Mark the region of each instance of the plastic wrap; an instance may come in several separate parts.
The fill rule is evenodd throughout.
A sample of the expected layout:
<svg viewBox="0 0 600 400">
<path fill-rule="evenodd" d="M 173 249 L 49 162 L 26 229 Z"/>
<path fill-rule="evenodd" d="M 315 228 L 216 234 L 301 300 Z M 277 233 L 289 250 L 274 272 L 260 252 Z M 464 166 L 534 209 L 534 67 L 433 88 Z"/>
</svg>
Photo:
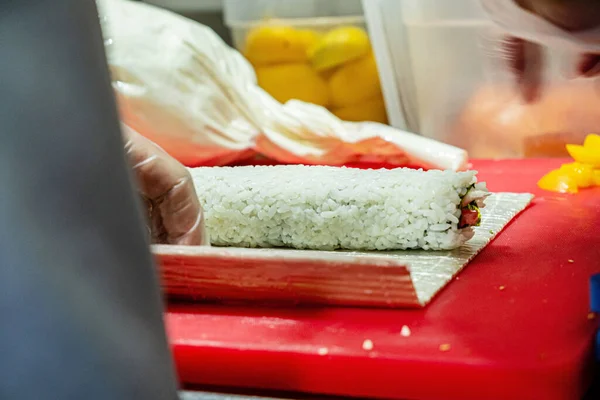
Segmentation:
<svg viewBox="0 0 600 400">
<path fill-rule="evenodd" d="M 256 85 L 256 78 L 250 65 L 238 52 L 230 48 L 209 28 L 164 10 L 124 0 L 99 0 L 108 60 L 123 122 L 158 144 L 187 166 L 231 164 L 258 153 L 280 162 L 336 165 L 367 160 L 403 165 L 407 164 L 432 168 L 459 170 L 466 168 L 467 154 L 464 150 L 379 124 L 356 124 L 343 122 L 324 108 L 299 101 L 278 102 Z"/>
</svg>

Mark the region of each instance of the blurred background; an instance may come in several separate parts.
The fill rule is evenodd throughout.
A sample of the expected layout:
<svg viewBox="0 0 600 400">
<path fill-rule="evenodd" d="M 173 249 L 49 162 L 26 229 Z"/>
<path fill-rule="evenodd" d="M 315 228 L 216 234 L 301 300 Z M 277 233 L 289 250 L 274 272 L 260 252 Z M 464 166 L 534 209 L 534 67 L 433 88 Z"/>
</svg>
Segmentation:
<svg viewBox="0 0 600 400">
<path fill-rule="evenodd" d="M 212 28 L 229 44 L 237 48 L 254 66 L 260 86 L 281 102 L 298 99 L 324 106 L 341 119 L 349 121 L 372 121 L 385 123 L 464 148 L 474 157 L 485 158 L 555 157 L 566 156 L 565 143 L 580 143 L 587 134 L 600 131 L 600 97 L 597 85 L 589 80 L 571 79 L 575 56 L 561 49 L 548 47 L 546 53 L 548 60 L 541 99 L 533 104 L 525 104 L 514 88 L 514 82 L 501 57 L 498 44 L 504 33 L 493 27 L 476 0 L 276 0 L 144 0 L 149 3 L 172 10 Z"/>
</svg>

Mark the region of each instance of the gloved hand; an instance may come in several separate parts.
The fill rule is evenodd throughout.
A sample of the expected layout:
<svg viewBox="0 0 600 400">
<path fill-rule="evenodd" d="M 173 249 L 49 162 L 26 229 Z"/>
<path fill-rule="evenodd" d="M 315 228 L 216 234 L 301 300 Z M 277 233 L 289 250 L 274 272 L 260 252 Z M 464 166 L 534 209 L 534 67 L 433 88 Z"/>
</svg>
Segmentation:
<svg viewBox="0 0 600 400">
<path fill-rule="evenodd" d="M 202 209 L 195 191 L 192 179 L 186 168 L 157 145 L 127 126 L 122 126 L 123 133 L 126 141 L 125 149 L 134 172 L 137 178 L 139 190 L 147 206 L 152 243 L 183 245 L 208 245 L 209 241 L 206 231 Z"/>
<path fill-rule="evenodd" d="M 560 44 L 577 48 L 581 54 L 575 70 L 578 76 L 589 77 L 600 75 L 600 2 L 593 0 L 482 0 L 484 7 L 494 22 L 509 32 L 511 36 L 506 38 L 502 46 L 502 52 L 516 76 L 519 89 L 526 101 L 536 100 L 540 93 L 544 63 L 542 45 L 551 44 Z"/>
</svg>

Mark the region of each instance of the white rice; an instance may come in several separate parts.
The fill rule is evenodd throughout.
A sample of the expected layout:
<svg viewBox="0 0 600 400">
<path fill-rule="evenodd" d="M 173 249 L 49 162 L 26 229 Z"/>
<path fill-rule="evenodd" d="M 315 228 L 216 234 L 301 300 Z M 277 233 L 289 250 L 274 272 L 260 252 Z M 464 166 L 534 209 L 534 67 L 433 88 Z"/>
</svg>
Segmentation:
<svg viewBox="0 0 600 400">
<path fill-rule="evenodd" d="M 459 229 L 458 224 L 461 217 L 461 199 L 476 181 L 476 172 L 426 171 L 408 169 L 376 170 L 312 166 L 253 166 L 247 167 L 229 167 L 195 168 L 190 170 L 205 214 L 207 229 L 213 245 L 244 247 L 288 247 L 300 249 L 394 250 L 405 249 L 446 250 L 457 248 L 473 236 L 472 227 Z M 487 192 L 484 185 L 477 185 L 479 196 L 473 200 L 480 201 Z"/>
</svg>

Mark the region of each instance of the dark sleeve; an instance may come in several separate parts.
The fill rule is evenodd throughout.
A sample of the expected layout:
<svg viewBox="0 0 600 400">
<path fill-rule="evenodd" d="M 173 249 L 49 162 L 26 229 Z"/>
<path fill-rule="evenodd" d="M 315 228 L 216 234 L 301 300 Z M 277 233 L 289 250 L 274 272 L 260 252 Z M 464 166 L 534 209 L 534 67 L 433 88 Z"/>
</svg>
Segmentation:
<svg viewBox="0 0 600 400">
<path fill-rule="evenodd" d="M 176 383 L 163 326 L 160 294 L 142 224 L 141 214 L 126 165 L 116 110 L 109 80 L 96 8 L 93 0 L 0 0 L 0 377 L 0 399 L 170 400 L 176 398 Z"/>
</svg>

